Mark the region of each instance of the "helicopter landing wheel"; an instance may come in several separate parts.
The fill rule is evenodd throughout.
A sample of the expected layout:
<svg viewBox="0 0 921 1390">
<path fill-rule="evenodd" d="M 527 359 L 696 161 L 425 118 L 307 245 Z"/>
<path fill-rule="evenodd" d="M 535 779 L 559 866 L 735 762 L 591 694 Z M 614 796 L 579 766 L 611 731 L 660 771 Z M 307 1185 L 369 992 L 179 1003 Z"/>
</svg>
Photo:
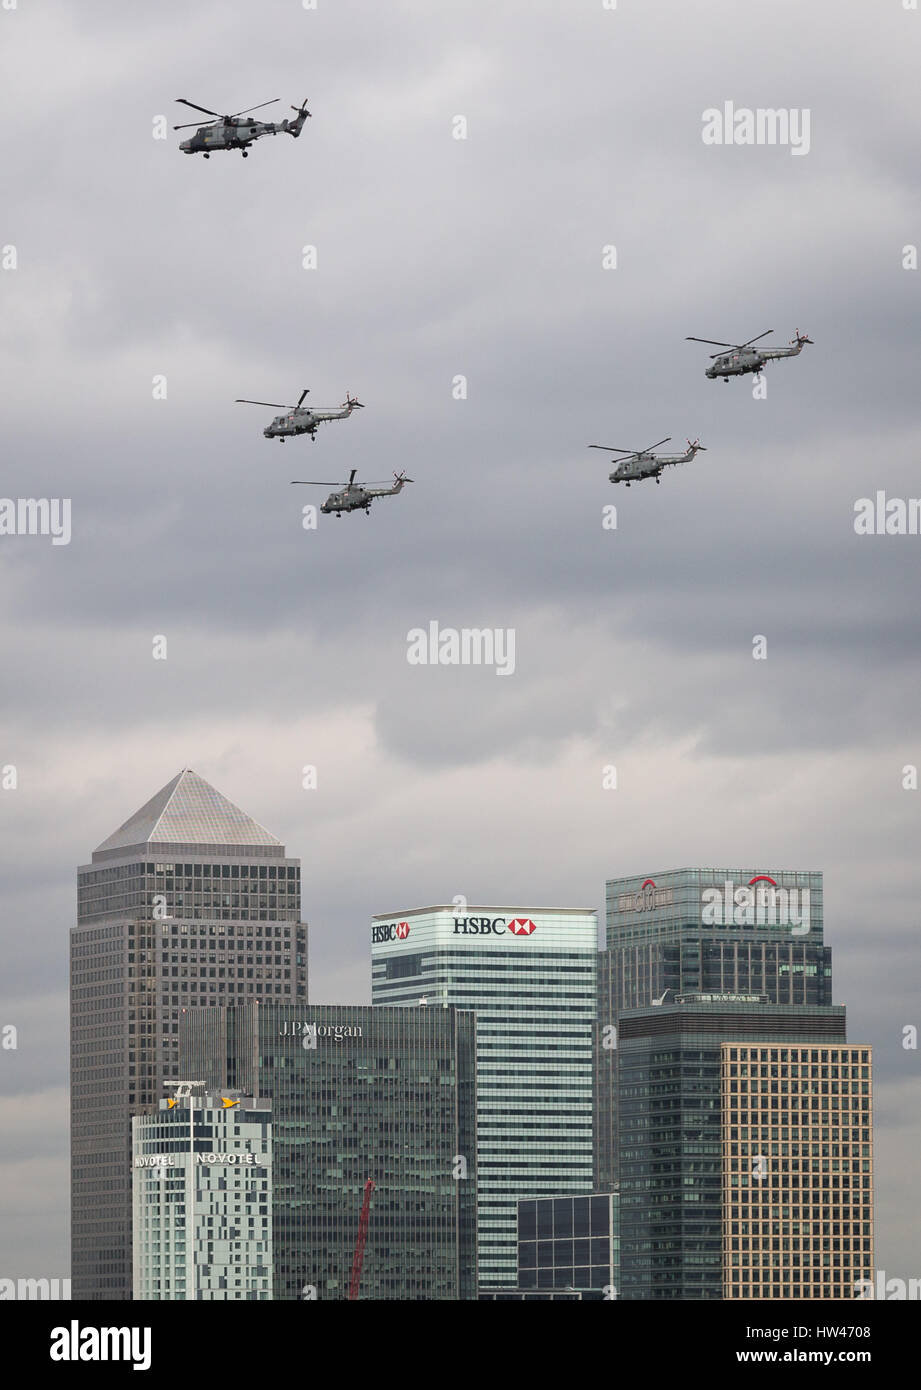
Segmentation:
<svg viewBox="0 0 921 1390">
<path fill-rule="evenodd" d="M 656 480 L 657 485 L 659 485 L 661 480 L 657 477 Z"/>
<path fill-rule="evenodd" d="M 370 515 L 370 508 L 368 507 L 369 508 L 365 508 L 365 513 L 366 515 Z"/>
<path fill-rule="evenodd" d="M 248 153 L 246 150 L 242 151 L 242 156 L 244 159 L 248 157 Z"/>
<path fill-rule="evenodd" d="M 206 152 L 203 156 L 206 160 L 210 158 L 210 154 Z"/>
</svg>

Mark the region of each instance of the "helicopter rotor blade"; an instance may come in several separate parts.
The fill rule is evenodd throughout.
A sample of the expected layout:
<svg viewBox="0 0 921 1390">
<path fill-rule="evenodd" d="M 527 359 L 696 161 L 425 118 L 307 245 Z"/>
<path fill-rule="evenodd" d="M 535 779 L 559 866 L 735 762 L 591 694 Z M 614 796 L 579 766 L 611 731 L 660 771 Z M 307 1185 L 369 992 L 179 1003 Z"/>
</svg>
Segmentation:
<svg viewBox="0 0 921 1390">
<path fill-rule="evenodd" d="M 277 409 L 288 410 L 296 408 L 278 403 L 272 403 L 256 400 L 251 400 L 247 398 L 236 398 L 234 403 L 250 403 Z"/>
<path fill-rule="evenodd" d="M 630 451 L 613 446 L 604 446 L 596 444 L 592 444 L 587 447 L 597 448 L 608 452 L 626 454 L 627 456 L 632 457 L 636 455 L 639 451 Z"/>
<path fill-rule="evenodd" d="M 171 128 L 175 130 L 196 127 L 200 129 L 204 129 L 212 127 L 219 122 L 214 121 L 210 121 L 206 123 L 196 122 L 175 125 Z"/>
<path fill-rule="evenodd" d="M 233 117 L 239 116 L 262 108 L 270 104 L 273 104 L 279 100 L 281 100 L 276 98 L 254 106 L 250 108 L 246 108 L 231 115 Z"/>
<path fill-rule="evenodd" d="M 649 453 L 653 449 L 658 447 L 665 442 L 670 442 L 671 437 L 666 437 L 654 444 L 648 446 L 640 452 L 645 453 Z"/>
<path fill-rule="evenodd" d="M 348 483 L 348 485 L 352 485 L 358 469 L 353 469 L 350 473 Z"/>
<path fill-rule="evenodd" d="M 723 347 L 736 347 L 736 344 L 721 342 L 718 340 L 709 340 L 693 336 L 686 337 L 686 341 L 695 341 Z"/>
<path fill-rule="evenodd" d="M 188 105 L 192 108 L 213 116 L 217 119 L 222 119 L 219 113 L 210 110 L 188 100 L 180 98 L 175 100 L 179 103 Z"/>
<path fill-rule="evenodd" d="M 766 330 L 765 332 L 751 339 L 747 340 L 747 342 L 740 345 L 733 345 L 742 348 L 747 347 L 773 332 L 773 330 Z"/>
<path fill-rule="evenodd" d="M 309 388 L 305 388 L 302 392 L 297 403 L 295 409 L 300 407 L 303 400 L 306 395 L 309 391 Z"/>
<path fill-rule="evenodd" d="M 311 480 L 291 480 L 291 485 L 311 485 L 338 488 L 345 486 L 340 482 L 335 482 Z"/>
</svg>

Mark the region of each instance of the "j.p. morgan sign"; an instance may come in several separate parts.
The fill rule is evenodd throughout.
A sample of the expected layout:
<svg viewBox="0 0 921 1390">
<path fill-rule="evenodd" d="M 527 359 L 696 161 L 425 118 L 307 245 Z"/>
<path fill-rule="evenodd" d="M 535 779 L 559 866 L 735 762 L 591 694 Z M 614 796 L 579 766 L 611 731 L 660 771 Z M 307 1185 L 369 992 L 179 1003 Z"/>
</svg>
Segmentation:
<svg viewBox="0 0 921 1390">
<path fill-rule="evenodd" d="M 317 1024 L 313 1022 L 307 1022 L 285 1021 L 279 1030 L 279 1037 L 296 1037 L 304 1039 L 328 1038 L 338 1043 L 347 1038 L 359 1038 L 363 1036 L 361 1025 L 323 1024 Z"/>
</svg>

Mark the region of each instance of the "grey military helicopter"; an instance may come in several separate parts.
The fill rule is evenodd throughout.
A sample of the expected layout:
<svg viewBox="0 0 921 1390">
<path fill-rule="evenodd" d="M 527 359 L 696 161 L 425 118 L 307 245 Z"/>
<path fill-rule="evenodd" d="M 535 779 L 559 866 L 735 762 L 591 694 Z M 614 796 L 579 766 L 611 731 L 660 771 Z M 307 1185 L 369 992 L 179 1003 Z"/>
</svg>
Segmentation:
<svg viewBox="0 0 921 1390">
<path fill-rule="evenodd" d="M 722 377 L 728 384 L 729 376 L 759 373 L 767 361 L 799 355 L 804 345 L 814 343 L 808 336 L 800 335 L 798 329 L 788 348 L 768 348 L 756 349 L 752 345 L 774 330 L 769 330 L 741 345 L 737 345 L 688 336 L 687 341 L 695 341 L 733 350 L 727 353 L 711 354 L 712 365 L 705 370 L 705 374 L 710 380 Z"/>
<path fill-rule="evenodd" d="M 406 483 L 414 482 L 402 473 L 394 473 L 394 485 L 389 487 L 382 484 L 356 484 L 354 480 L 357 470 L 353 469 L 346 484 L 342 485 L 339 491 L 333 492 L 320 507 L 320 511 L 327 514 L 335 513 L 338 518 L 344 512 L 363 510 L 369 515 L 372 501 L 379 497 L 394 495 L 398 494 Z M 336 486 L 335 484 L 305 480 L 292 480 L 292 485 Z"/>
<path fill-rule="evenodd" d="M 240 149 L 244 158 L 248 157 L 248 146 L 263 136 L 287 133 L 298 139 L 306 118 L 311 114 L 306 108 L 306 98 L 300 107 L 290 107 L 297 113 L 295 119 L 268 123 L 257 120 L 247 113 L 260 109 L 279 100 L 275 99 L 230 115 L 220 115 L 186 99 L 176 99 L 180 103 L 214 117 L 212 121 L 199 126 L 195 135 L 180 143 L 181 151 L 188 154 L 202 153 L 207 160 L 212 150 Z M 174 130 L 189 128 L 197 122 L 176 126 Z"/>
<path fill-rule="evenodd" d="M 288 413 L 276 417 L 262 432 L 267 439 L 277 438 L 283 443 L 287 437 L 307 434 L 315 440 L 318 424 L 329 421 L 348 418 L 355 409 L 364 408 L 361 402 L 347 394 L 346 399 L 339 407 L 301 407 L 305 397 L 310 391 L 306 387 L 295 406 L 284 406 L 274 403 L 237 398 L 236 403 L 250 403 L 283 410 Z"/>
<path fill-rule="evenodd" d="M 625 454 L 626 458 L 619 459 L 617 469 L 608 476 L 612 483 L 624 482 L 629 489 L 632 482 L 655 476 L 656 483 L 660 484 L 660 475 L 664 467 L 691 461 L 699 451 L 706 451 L 705 446 L 700 445 L 699 440 L 687 441 L 688 447 L 687 452 L 680 454 L 657 454 L 653 452 L 659 445 L 670 441 L 670 436 L 642 450 L 632 452 L 610 446 L 592 445 L 588 446 L 617 454 Z"/>
</svg>

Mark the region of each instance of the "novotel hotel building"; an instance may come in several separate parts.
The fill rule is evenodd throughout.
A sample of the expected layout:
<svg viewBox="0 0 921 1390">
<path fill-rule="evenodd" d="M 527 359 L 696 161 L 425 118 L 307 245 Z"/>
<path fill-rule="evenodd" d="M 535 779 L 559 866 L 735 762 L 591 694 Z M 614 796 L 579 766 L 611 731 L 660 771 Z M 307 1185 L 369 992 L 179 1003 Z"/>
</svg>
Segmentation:
<svg viewBox="0 0 921 1390">
<path fill-rule="evenodd" d="M 371 921 L 373 1005 L 398 1005 L 437 1011 L 451 1006 L 476 1012 L 478 1223 L 479 1286 L 484 1289 L 514 1286 L 517 1276 L 517 1204 L 520 1199 L 592 1192 L 593 1031 L 597 951 L 597 913 L 590 909 L 450 904 L 377 915 Z"/>
<path fill-rule="evenodd" d="M 270 1103 L 234 1093 L 202 1094 L 199 1083 L 179 1083 L 176 1097 L 161 1100 L 157 1112 L 134 1117 L 132 1124 L 133 1229 L 133 1298 L 144 1300 L 270 1300 L 273 1295 L 272 1209 L 272 1132 Z"/>
</svg>

